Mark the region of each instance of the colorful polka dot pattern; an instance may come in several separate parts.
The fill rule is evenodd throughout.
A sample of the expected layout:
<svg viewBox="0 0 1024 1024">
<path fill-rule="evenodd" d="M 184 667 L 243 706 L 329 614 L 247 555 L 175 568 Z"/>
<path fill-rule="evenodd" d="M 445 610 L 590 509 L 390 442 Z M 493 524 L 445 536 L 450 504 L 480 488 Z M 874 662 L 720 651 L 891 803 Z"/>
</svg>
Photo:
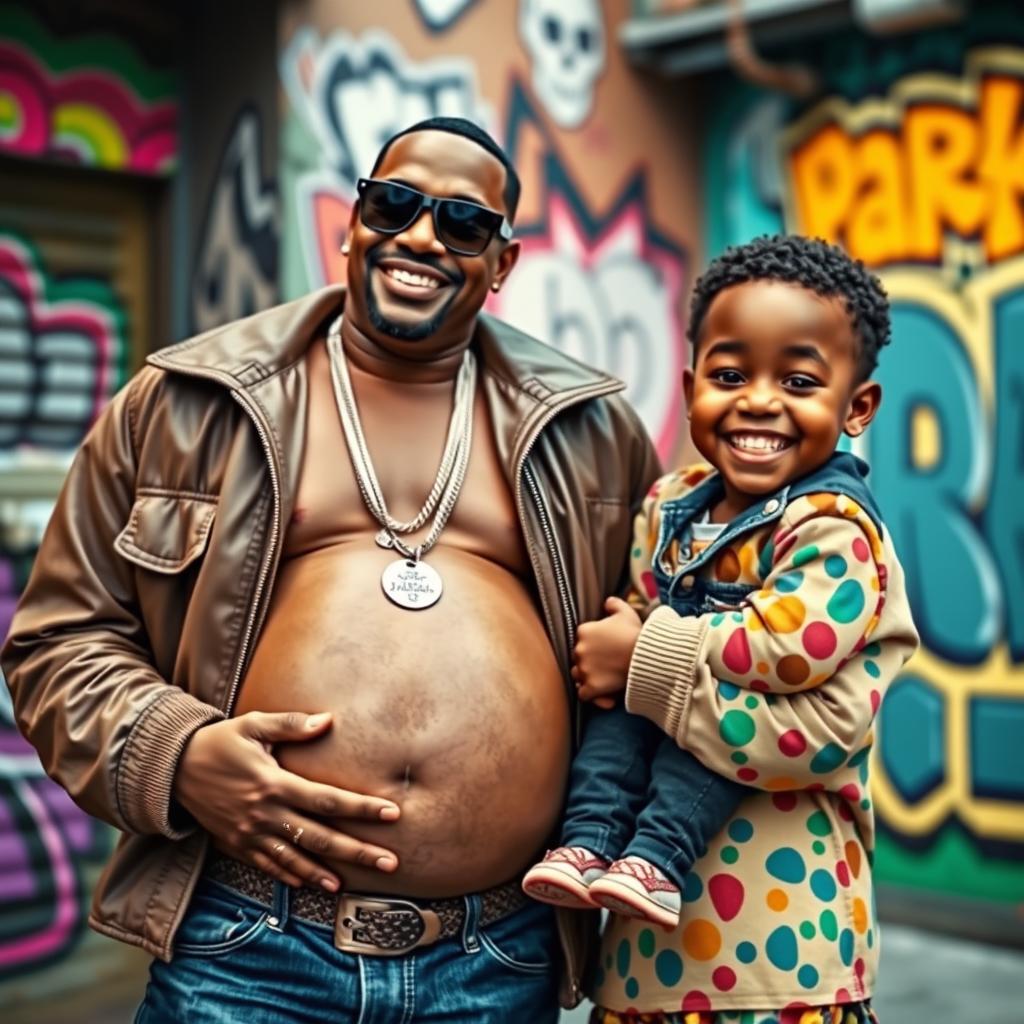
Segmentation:
<svg viewBox="0 0 1024 1024">
<path fill-rule="evenodd" d="M 650 1020 L 696 1024 L 861 1024 L 873 1018 L 855 1008 L 871 994 L 877 965 L 878 946 L 869 863 L 875 831 L 868 787 L 873 720 L 888 684 L 909 652 L 889 638 L 906 632 L 900 616 L 909 616 L 892 547 L 857 504 L 840 495 L 818 494 L 792 500 L 782 518 L 739 539 L 705 566 L 707 577 L 753 587 L 743 606 L 709 615 L 698 662 L 676 738 L 712 769 L 753 787 L 736 815 L 712 841 L 685 881 L 680 927 L 670 932 L 612 914 L 604 933 L 601 964 L 590 997 L 609 1015 L 594 1020 L 640 1024 L 639 1012 L 663 1011 Z M 658 508 L 707 477 L 703 466 L 695 479 L 679 473 L 666 478 L 637 520 L 632 575 L 638 591 L 643 570 L 650 567 L 657 539 Z M 852 717 L 865 725 L 856 745 L 840 745 Z M 807 707 L 818 687 L 828 686 L 829 702 Z M 843 718 L 830 725 L 829 713 Z"/>
<path fill-rule="evenodd" d="M 822 686 L 850 659 L 860 655 L 862 679 L 876 681 L 881 673 L 877 660 L 866 656 L 871 631 L 879 621 L 886 594 L 871 587 L 883 574 L 871 550 L 883 550 L 876 529 L 867 515 L 849 516 L 845 499 L 827 494 L 797 500 L 772 536 L 773 561 L 765 578 L 744 580 L 758 587 L 737 612 L 712 614 L 703 653 L 719 690 L 718 736 L 726 746 L 746 751 L 766 735 L 772 738 L 764 759 L 749 756 L 728 766 L 727 772 L 742 782 L 778 791 L 825 780 L 844 770 L 850 754 L 825 737 L 819 740 L 799 722 L 782 729 L 782 718 L 765 699 L 750 694 L 787 694 Z M 870 700 L 871 687 L 863 688 L 858 701 Z M 858 788 L 854 804 L 862 797 Z"/>
<path fill-rule="evenodd" d="M 864 869 L 865 857 L 856 834 L 821 793 L 799 792 L 749 798 L 687 877 L 681 925 L 672 933 L 612 914 L 603 941 L 604 957 L 596 976 L 595 1002 L 619 1011 L 656 1005 L 677 1007 L 679 1012 L 713 1011 L 740 1005 L 760 1004 L 774 992 L 783 1008 L 796 1000 L 802 1007 L 818 1005 L 822 998 L 855 999 L 869 994 L 875 966 L 873 950 L 877 925 L 873 919 L 869 873 Z M 744 981 L 758 985 L 758 991 L 742 997 Z"/>
<path fill-rule="evenodd" d="M 617 1012 L 597 1007 L 591 1013 L 589 1024 L 878 1024 L 878 1018 L 871 1009 L 869 1001 L 853 1003 L 835 1004 L 814 1007 L 796 1006 L 780 1009 L 672 1012 Z"/>
</svg>

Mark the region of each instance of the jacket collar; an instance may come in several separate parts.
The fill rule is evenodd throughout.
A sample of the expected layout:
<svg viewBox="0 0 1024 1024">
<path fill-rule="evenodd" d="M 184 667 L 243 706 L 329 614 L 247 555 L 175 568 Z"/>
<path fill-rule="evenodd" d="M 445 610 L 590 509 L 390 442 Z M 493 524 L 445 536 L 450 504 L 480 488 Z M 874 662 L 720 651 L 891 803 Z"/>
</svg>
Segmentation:
<svg viewBox="0 0 1024 1024">
<path fill-rule="evenodd" d="M 713 560 L 723 548 L 732 544 L 737 537 L 782 518 L 789 503 L 800 497 L 819 492 L 834 492 L 849 496 L 863 508 L 881 531 L 883 522 L 877 504 L 866 483 L 870 468 L 865 461 L 849 452 L 837 451 L 821 466 L 806 475 L 788 483 L 773 494 L 764 496 L 727 524 L 716 539 L 690 561 L 688 555 L 677 571 L 672 587 L 682 578 Z M 716 470 L 692 490 L 675 499 L 668 500 L 661 506 L 661 524 L 655 560 L 663 573 L 671 568 L 665 558 L 669 541 L 681 538 L 690 524 L 707 509 L 711 508 L 723 497 L 725 490 L 720 473 Z M 767 567 L 762 565 L 762 574 L 767 575 Z M 765 550 L 771 555 L 770 545 Z"/>
<path fill-rule="evenodd" d="M 326 333 L 329 322 L 344 307 L 345 287 L 337 285 L 321 289 L 304 297 L 214 329 L 149 355 L 147 362 L 162 369 L 216 379 L 231 388 L 248 388 L 301 360 L 313 338 Z M 505 383 L 545 404 L 565 393 L 596 390 L 602 393 L 623 389 L 622 382 L 584 364 L 490 316 L 480 314 L 473 340 L 484 368 Z"/>
</svg>

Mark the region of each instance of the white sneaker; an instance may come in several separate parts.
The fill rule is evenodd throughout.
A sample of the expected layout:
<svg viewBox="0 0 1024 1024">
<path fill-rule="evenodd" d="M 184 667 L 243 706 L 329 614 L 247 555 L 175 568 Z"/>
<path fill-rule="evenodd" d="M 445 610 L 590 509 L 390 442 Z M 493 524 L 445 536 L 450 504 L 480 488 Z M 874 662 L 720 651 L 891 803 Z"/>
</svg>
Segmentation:
<svg viewBox="0 0 1024 1024">
<path fill-rule="evenodd" d="M 661 870 L 643 858 L 628 856 L 614 862 L 603 875 L 588 888 L 588 898 L 595 904 L 616 913 L 650 921 L 668 929 L 678 926 L 682 902 L 680 889 L 665 876 Z"/>
<path fill-rule="evenodd" d="M 589 898 L 588 891 L 591 884 L 600 878 L 609 867 L 609 862 L 582 847 L 559 847 L 548 852 L 542 861 L 529 869 L 523 879 L 522 888 L 525 893 L 538 901 L 568 908 L 581 909 L 594 909 L 595 905 Z"/>
</svg>

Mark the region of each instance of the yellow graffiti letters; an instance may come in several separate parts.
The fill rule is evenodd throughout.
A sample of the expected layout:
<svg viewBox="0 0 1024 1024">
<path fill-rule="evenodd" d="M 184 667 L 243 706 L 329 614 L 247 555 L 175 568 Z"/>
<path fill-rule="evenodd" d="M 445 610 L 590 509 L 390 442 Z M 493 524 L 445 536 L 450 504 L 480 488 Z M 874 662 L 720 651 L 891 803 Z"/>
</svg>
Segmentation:
<svg viewBox="0 0 1024 1024">
<path fill-rule="evenodd" d="M 1015 79 L 1000 77 L 986 80 L 982 90 L 983 145 L 978 173 L 987 191 L 990 205 L 984 234 L 985 248 L 991 261 L 1003 259 L 1024 249 L 1024 214 L 1021 206 L 1024 187 L 1024 83 Z"/>
<path fill-rule="evenodd" d="M 787 159 L 792 218 L 798 231 L 843 244 L 850 253 L 873 267 L 903 262 L 941 264 L 948 235 L 979 240 L 989 264 L 1024 251 L 1024 66 L 1021 77 L 1003 73 L 984 75 L 979 79 L 952 80 L 945 76 L 918 76 L 894 87 L 889 101 L 869 100 L 857 108 L 835 98 L 820 105 L 790 131 Z"/>
</svg>

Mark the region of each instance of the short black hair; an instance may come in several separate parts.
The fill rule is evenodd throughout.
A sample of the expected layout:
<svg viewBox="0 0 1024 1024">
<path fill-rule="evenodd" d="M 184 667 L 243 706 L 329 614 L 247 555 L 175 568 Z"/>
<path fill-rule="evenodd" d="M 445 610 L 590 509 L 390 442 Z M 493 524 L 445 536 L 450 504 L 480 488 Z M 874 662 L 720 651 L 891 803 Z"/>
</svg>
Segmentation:
<svg viewBox="0 0 1024 1024">
<path fill-rule="evenodd" d="M 879 279 L 865 268 L 862 262 L 852 258 L 840 248 L 819 238 L 780 234 L 759 237 L 745 244 L 730 247 L 712 261 L 696 283 L 691 303 L 688 336 L 696 354 L 702 325 L 712 301 L 718 293 L 734 285 L 756 280 L 775 280 L 797 284 L 825 297 L 839 297 L 843 299 L 861 348 L 858 364 L 859 381 L 867 380 L 877 365 L 880 348 L 891 341 L 888 296 Z"/>
<path fill-rule="evenodd" d="M 506 178 L 503 196 L 509 222 L 514 221 L 520 195 L 520 181 L 513 165 L 504 151 L 489 133 L 467 118 L 438 116 L 419 121 L 397 133 L 385 142 L 377 157 L 371 172 L 371 176 L 375 175 L 392 145 L 403 136 L 423 131 L 440 131 L 464 137 L 477 144 L 499 160 L 505 169 Z"/>
</svg>

